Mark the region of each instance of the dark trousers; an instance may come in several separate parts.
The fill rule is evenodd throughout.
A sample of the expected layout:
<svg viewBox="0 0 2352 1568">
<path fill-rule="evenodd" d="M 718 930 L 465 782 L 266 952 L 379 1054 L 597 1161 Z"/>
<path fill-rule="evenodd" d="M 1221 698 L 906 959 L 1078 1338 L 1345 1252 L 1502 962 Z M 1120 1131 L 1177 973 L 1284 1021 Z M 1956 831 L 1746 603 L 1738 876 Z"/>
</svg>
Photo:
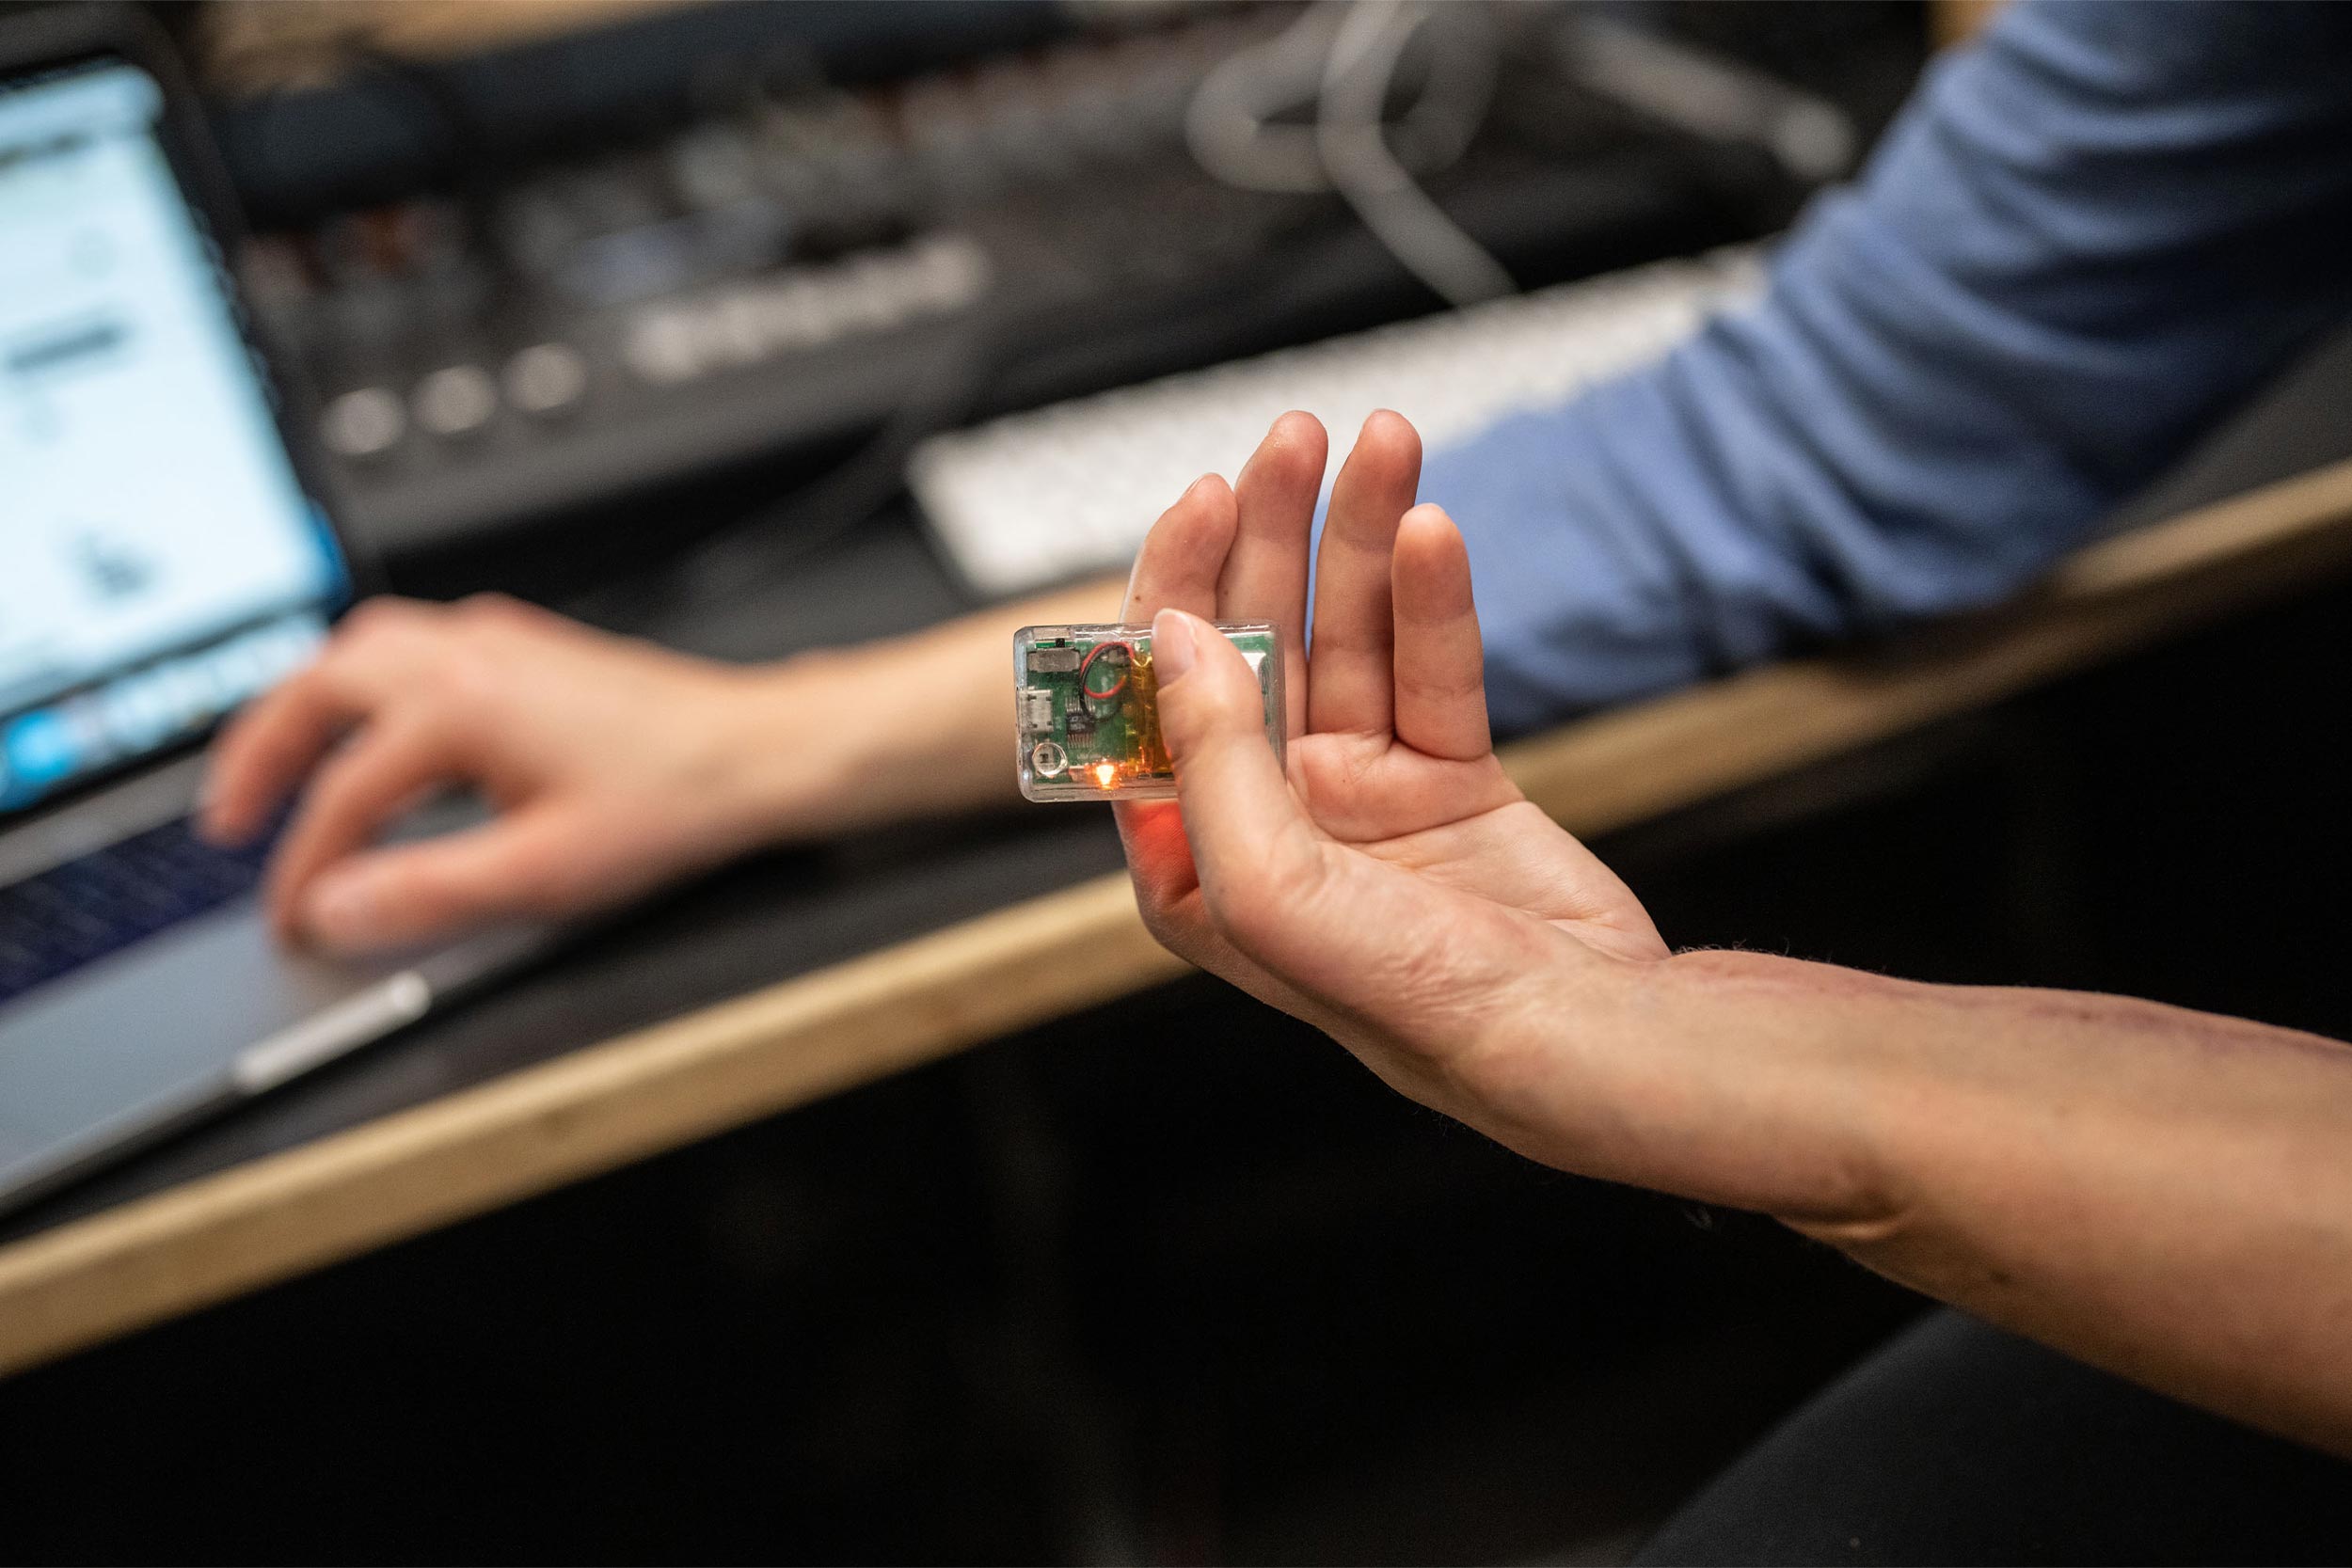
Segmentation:
<svg viewBox="0 0 2352 1568">
<path fill-rule="evenodd" d="M 1642 1552 L 1642 1563 L 2352 1563 L 2352 1465 L 2198 1412 L 1953 1312 L 1938 1312 L 1869 1357 L 1806 1405 L 1689 1503 Z"/>
</svg>

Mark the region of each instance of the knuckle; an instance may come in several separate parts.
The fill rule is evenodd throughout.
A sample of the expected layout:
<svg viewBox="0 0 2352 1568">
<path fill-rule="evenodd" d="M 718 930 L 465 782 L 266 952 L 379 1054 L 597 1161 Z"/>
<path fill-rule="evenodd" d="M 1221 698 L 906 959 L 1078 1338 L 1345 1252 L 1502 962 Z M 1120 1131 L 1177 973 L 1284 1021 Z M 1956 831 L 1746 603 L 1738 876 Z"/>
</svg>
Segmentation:
<svg viewBox="0 0 2352 1568">
<path fill-rule="evenodd" d="M 382 597 L 366 599 L 353 608 L 344 615 L 338 628 L 339 640 L 345 641 L 368 635 L 390 622 L 397 620 L 399 601 Z"/>
<path fill-rule="evenodd" d="M 341 689 L 348 681 L 354 666 L 365 658 L 374 640 L 364 632 L 342 627 L 319 650 L 310 662 L 274 688 L 271 695 L 298 695 Z"/>
<path fill-rule="evenodd" d="M 1179 932 L 1175 897 L 1168 890 L 1149 883 L 1139 877 L 1136 880 L 1136 899 L 1138 912 L 1148 933 L 1163 946 L 1175 947 Z"/>
<path fill-rule="evenodd" d="M 416 626 L 429 615 L 428 608 L 417 601 L 394 596 L 378 596 L 365 600 L 346 613 L 339 627 L 339 640 L 381 637 L 384 633 Z"/>
<path fill-rule="evenodd" d="M 484 690 L 495 684 L 492 670 L 495 662 L 489 651 L 463 638 L 444 636 L 405 648 L 395 668 L 399 678 L 392 690 L 404 697 L 415 698 L 414 711 L 428 713 L 469 706 Z"/>
<path fill-rule="evenodd" d="M 505 593 L 492 590 L 471 594 L 455 606 L 455 614 L 472 626 L 495 629 L 536 625 L 540 613 L 533 607 Z"/>
<path fill-rule="evenodd" d="M 501 686 L 498 662 L 489 650 L 477 644 L 466 643 L 442 649 L 433 663 L 436 685 L 444 696 L 467 706 L 478 705 Z"/>
<path fill-rule="evenodd" d="M 1138 897 L 1138 912 L 1147 933 L 1161 946 L 1172 949 L 1175 945 L 1173 927 L 1167 909 L 1150 898 Z"/>
<path fill-rule="evenodd" d="M 1147 931 L 1162 948 L 1189 962 L 1205 966 L 1207 958 L 1219 947 L 1202 907 L 1179 899 L 1144 901 L 1137 900 Z"/>
<path fill-rule="evenodd" d="M 1406 670 L 1401 660 L 1396 678 L 1397 689 L 1404 694 L 1435 702 L 1465 704 L 1473 699 L 1483 699 L 1485 688 L 1482 671 L 1473 666 L 1432 673 L 1424 669 Z"/>
</svg>

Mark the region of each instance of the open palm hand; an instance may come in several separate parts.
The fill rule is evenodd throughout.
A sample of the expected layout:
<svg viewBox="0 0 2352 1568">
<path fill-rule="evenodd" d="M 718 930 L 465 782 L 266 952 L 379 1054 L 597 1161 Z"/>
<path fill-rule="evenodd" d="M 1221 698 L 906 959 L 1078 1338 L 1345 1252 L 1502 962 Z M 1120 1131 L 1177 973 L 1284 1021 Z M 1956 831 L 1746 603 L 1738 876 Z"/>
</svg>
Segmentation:
<svg viewBox="0 0 2352 1568">
<path fill-rule="evenodd" d="M 1121 804 L 1120 824 L 1144 915 L 1162 941 L 1186 958 L 1342 1038 L 1392 1082 L 1432 1100 L 1427 1078 L 1459 1069 L 1463 1046 L 1486 1033 L 1462 1008 L 1507 1011 L 1517 980 L 1570 946 L 1590 958 L 1662 958 L 1666 950 L 1636 899 L 1592 854 L 1525 800 L 1493 753 L 1486 711 L 1480 642 L 1463 541 L 1439 508 L 1415 505 L 1419 438 L 1398 415 L 1374 415 L 1336 481 L 1313 577 L 1313 644 L 1305 641 L 1311 527 L 1327 448 L 1321 425 L 1301 413 L 1279 420 L 1232 488 L 1204 478 L 1157 522 L 1136 563 L 1124 619 L 1153 619 L 1163 726 L 1177 766 L 1181 802 Z M 1257 686 L 1237 653 L 1200 623 L 1213 619 L 1273 621 L 1282 631 L 1289 743 L 1281 768 L 1263 741 Z"/>
</svg>

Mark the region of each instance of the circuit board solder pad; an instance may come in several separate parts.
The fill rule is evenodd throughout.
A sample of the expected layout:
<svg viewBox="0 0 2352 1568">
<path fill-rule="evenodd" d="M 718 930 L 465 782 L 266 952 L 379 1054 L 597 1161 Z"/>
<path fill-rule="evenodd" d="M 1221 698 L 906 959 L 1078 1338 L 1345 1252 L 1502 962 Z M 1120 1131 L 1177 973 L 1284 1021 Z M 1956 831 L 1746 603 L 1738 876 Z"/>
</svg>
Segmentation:
<svg viewBox="0 0 2352 1568">
<path fill-rule="evenodd" d="M 1016 755 L 1020 787 L 1028 800 L 1041 802 L 1173 797 L 1174 774 L 1159 728 L 1150 626 L 1097 624 L 1028 626 L 1015 633 Z M 1216 623 L 1258 674 L 1270 742 L 1279 759 L 1284 745 L 1285 713 L 1279 634 L 1272 623 Z"/>
</svg>

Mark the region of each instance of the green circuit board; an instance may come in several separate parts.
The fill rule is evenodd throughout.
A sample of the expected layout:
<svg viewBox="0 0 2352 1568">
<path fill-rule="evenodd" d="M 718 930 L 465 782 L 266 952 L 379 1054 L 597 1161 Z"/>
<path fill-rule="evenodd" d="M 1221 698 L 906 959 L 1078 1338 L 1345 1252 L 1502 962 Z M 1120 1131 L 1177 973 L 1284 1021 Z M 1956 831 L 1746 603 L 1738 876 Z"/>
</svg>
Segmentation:
<svg viewBox="0 0 2352 1568">
<path fill-rule="evenodd" d="M 1149 626 L 1097 626 L 1025 627 L 1016 638 L 1016 706 L 1020 779 L 1025 795 L 1035 800 L 1099 800 L 1119 797 L 1172 795 L 1174 775 L 1159 728 Z M 1269 732 L 1279 748 L 1283 728 L 1278 632 L 1267 623 L 1219 625 L 1258 673 L 1269 717 Z"/>
</svg>

